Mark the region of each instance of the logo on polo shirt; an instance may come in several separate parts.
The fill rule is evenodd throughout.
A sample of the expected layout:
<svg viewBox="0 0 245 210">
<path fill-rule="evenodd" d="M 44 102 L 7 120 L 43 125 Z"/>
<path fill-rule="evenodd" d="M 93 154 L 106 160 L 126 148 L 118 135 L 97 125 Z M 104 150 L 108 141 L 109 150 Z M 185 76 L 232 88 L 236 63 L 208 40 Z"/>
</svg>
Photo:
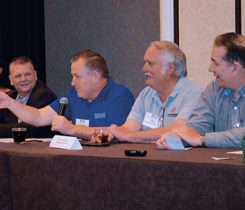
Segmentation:
<svg viewBox="0 0 245 210">
<path fill-rule="evenodd" d="M 172 108 L 171 112 L 172 112 L 176 111 L 176 107 Z"/>
<path fill-rule="evenodd" d="M 99 119 L 106 118 L 106 113 L 104 112 L 102 113 L 95 113 L 94 116 L 95 119 Z"/>
</svg>

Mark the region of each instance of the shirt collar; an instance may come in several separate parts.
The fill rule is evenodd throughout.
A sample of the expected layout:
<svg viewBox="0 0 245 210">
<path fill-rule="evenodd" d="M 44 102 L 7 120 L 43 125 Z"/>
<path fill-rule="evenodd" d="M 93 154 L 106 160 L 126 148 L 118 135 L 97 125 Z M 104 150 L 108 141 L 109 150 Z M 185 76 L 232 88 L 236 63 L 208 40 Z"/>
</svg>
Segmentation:
<svg viewBox="0 0 245 210">
<path fill-rule="evenodd" d="M 244 99 L 245 97 L 245 85 L 243 86 L 237 90 L 236 91 L 236 95 L 238 99 L 242 96 Z M 232 94 L 232 90 L 228 89 L 224 89 L 224 94 L 228 96 L 228 94 L 229 96 L 231 92 Z"/>
<path fill-rule="evenodd" d="M 245 85 L 243 86 L 236 91 L 236 94 L 238 98 L 241 96 L 243 96 L 244 99 L 245 97 Z"/>
<path fill-rule="evenodd" d="M 16 98 L 17 101 L 23 104 L 26 104 L 30 96 L 31 92 L 31 91 L 22 99 L 20 99 L 19 92 Z"/>
<path fill-rule="evenodd" d="M 186 78 L 183 76 L 182 75 L 176 84 L 174 89 L 169 96 L 169 97 L 174 98 L 179 92 L 179 90 L 182 86 L 183 80 Z"/>
<path fill-rule="evenodd" d="M 169 96 L 168 97 L 164 104 L 162 104 L 160 97 L 157 91 L 155 90 L 153 91 L 156 91 L 158 97 L 157 99 L 158 103 L 163 105 L 165 107 L 167 103 L 167 101 L 168 103 L 170 99 L 171 101 L 171 99 L 176 97 L 177 94 L 178 96 L 179 90 L 182 86 L 183 80 L 186 78 L 183 76 L 182 75 L 176 84 L 173 90 Z M 153 95 L 152 100 L 155 100 Z"/>
<path fill-rule="evenodd" d="M 107 82 L 106 84 L 97 97 L 93 101 L 99 100 L 100 101 L 104 101 L 104 100 L 107 96 L 109 93 L 109 91 L 114 84 L 114 83 L 111 76 L 108 76 L 107 78 Z"/>
</svg>

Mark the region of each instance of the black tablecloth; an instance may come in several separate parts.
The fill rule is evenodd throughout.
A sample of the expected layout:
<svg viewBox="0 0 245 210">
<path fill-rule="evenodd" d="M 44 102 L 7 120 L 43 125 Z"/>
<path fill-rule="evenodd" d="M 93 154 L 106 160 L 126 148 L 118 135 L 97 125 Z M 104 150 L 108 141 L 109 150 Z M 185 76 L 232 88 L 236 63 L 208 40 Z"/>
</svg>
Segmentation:
<svg viewBox="0 0 245 210">
<path fill-rule="evenodd" d="M 118 209 L 242 209 L 245 204 L 245 166 L 242 161 L 242 155 L 230 155 L 226 153 L 230 149 L 219 149 L 193 148 L 187 151 L 168 151 L 158 150 L 154 144 L 114 144 L 108 147 L 83 147 L 83 150 L 72 151 L 50 148 L 49 143 L 29 142 L 22 145 L 18 145 L 10 143 L 0 143 L 0 195 L 4 200 L 0 202 L 3 209 Z M 124 149 L 142 149 L 147 150 L 147 157 L 127 157 L 124 153 Z M 217 161 L 210 158 L 213 156 L 218 157 L 237 157 L 233 160 Z"/>
</svg>

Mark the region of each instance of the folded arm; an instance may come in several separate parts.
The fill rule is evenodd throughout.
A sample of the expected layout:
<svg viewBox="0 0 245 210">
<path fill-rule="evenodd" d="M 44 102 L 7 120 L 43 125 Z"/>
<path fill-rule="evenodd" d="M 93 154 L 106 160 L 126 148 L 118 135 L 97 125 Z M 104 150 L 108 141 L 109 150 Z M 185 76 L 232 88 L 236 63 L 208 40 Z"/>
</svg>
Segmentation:
<svg viewBox="0 0 245 210">
<path fill-rule="evenodd" d="M 242 128 L 235 128 L 231 130 L 220 132 L 218 132 L 206 133 L 204 141 L 206 146 L 208 147 L 221 148 L 242 148 L 242 140 L 245 133 L 245 127 L 240 127 Z"/>
<path fill-rule="evenodd" d="M 201 146 L 202 144 L 200 137 L 200 133 L 199 133 L 193 129 L 189 127 L 185 126 L 181 126 L 176 129 L 173 129 L 165 133 L 157 140 L 156 144 L 157 144 L 159 148 L 165 149 L 169 149 L 168 145 L 166 143 L 165 137 L 168 136 L 173 136 L 179 139 L 179 140 L 183 140 L 188 144 L 192 146 Z"/>
<path fill-rule="evenodd" d="M 159 137 L 160 139 L 161 134 L 170 130 L 174 128 L 176 128 L 185 124 L 187 122 L 184 120 L 175 120 L 174 123 L 169 126 L 162 127 L 148 130 L 144 131 L 140 131 L 141 125 L 135 121 L 134 120 L 130 120 L 128 119 L 122 127 L 118 127 L 114 125 L 112 125 L 109 129 L 118 140 L 136 143 L 154 143 Z"/>
</svg>

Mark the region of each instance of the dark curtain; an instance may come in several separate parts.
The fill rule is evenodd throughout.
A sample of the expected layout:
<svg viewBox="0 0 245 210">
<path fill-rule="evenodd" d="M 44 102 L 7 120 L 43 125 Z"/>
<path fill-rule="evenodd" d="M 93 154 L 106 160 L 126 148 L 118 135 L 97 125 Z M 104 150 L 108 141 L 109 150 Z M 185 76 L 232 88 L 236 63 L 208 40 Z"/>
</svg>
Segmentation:
<svg viewBox="0 0 245 210">
<path fill-rule="evenodd" d="M 44 0 L 0 0 L 0 57 L 2 57 L 9 63 L 11 59 L 15 57 L 24 55 L 30 57 L 33 61 L 36 71 L 37 69 L 38 78 L 46 83 L 45 62 L 45 48 L 44 13 Z"/>
</svg>

